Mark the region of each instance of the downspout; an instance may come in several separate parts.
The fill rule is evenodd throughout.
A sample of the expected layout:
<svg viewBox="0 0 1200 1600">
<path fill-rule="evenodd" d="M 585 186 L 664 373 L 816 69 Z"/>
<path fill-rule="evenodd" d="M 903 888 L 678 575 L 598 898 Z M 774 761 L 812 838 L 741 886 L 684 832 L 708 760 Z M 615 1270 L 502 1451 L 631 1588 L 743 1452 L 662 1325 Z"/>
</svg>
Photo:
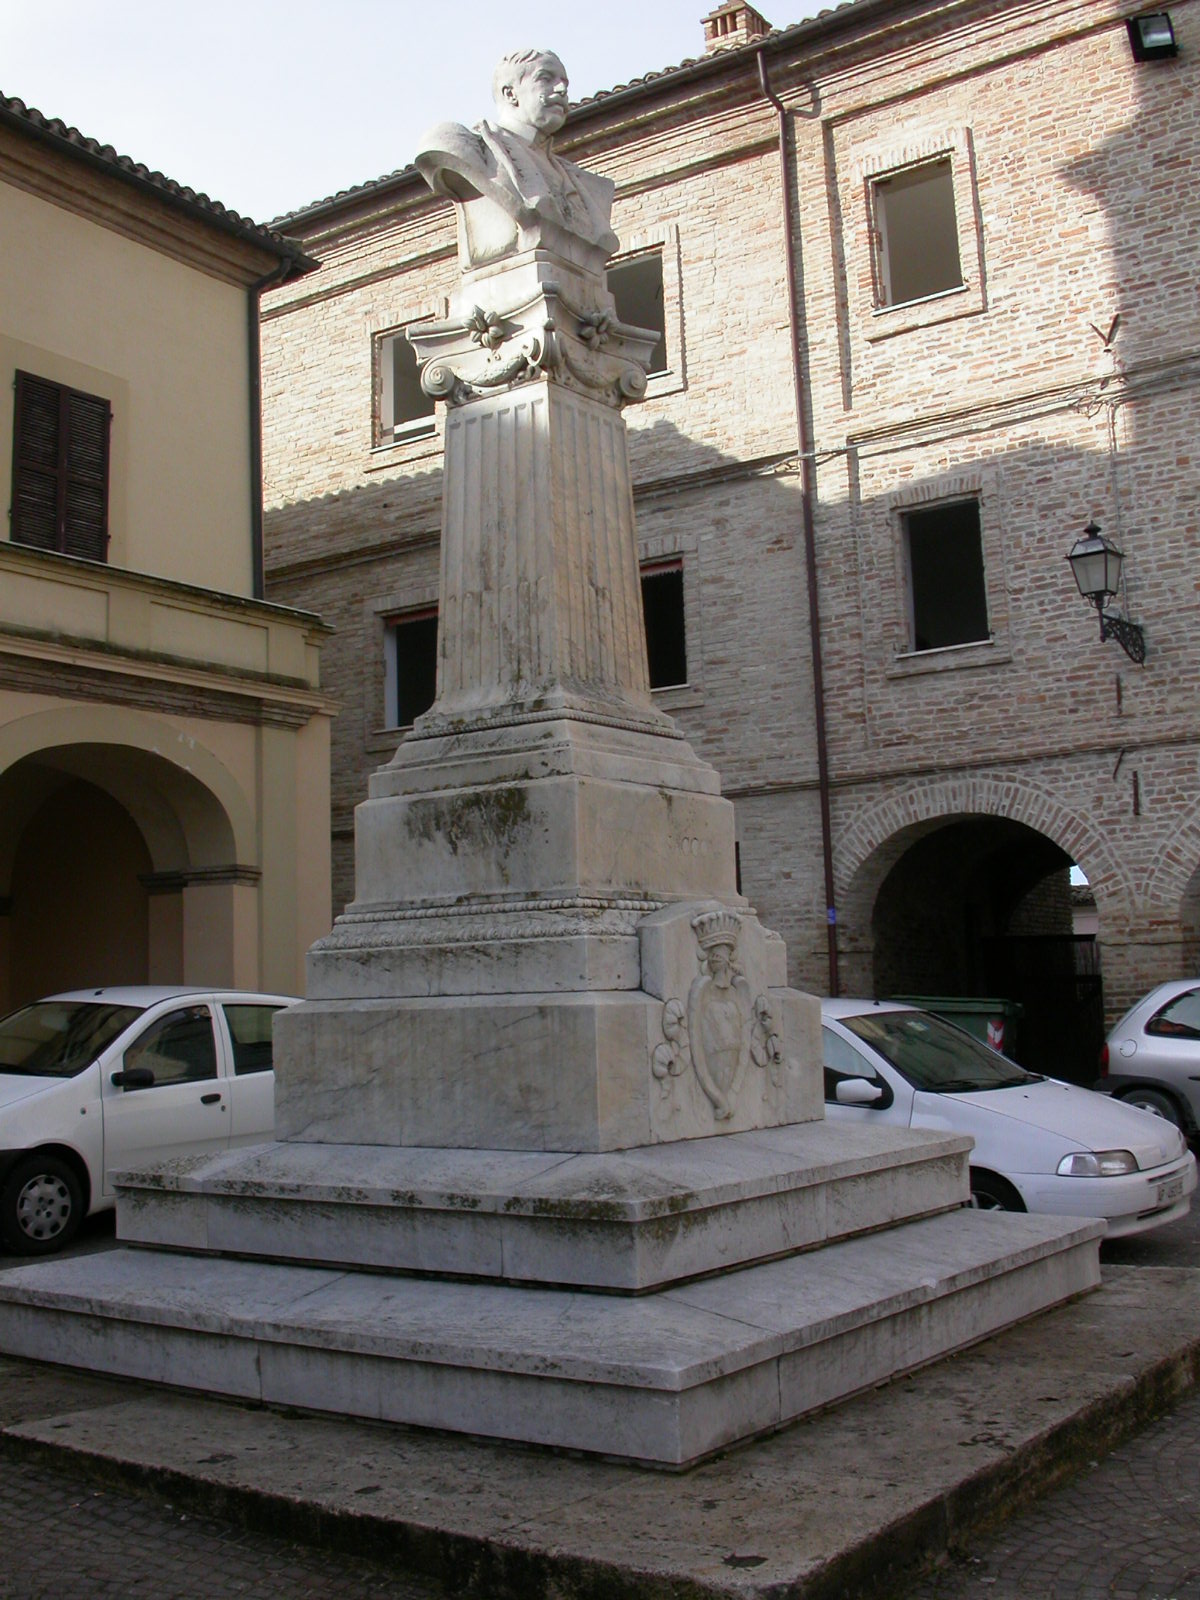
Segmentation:
<svg viewBox="0 0 1200 1600">
<path fill-rule="evenodd" d="M 836 997 L 839 993 L 838 958 L 826 714 L 819 606 L 814 513 L 816 495 L 815 464 L 809 436 L 804 394 L 801 315 L 795 269 L 795 255 L 803 248 L 799 220 L 792 227 L 787 114 L 782 102 L 770 87 L 762 49 L 755 53 L 761 91 L 777 112 L 781 203 L 785 250 L 786 278 L 799 460 L 812 670 L 827 931 L 829 994 Z"/>
<path fill-rule="evenodd" d="M 265 569 L 263 513 L 262 422 L 260 312 L 260 298 L 263 290 L 284 282 L 296 263 L 286 259 L 274 270 L 250 285 L 248 289 L 249 437 L 251 520 L 252 594 L 258 600 L 265 598 Z"/>
</svg>

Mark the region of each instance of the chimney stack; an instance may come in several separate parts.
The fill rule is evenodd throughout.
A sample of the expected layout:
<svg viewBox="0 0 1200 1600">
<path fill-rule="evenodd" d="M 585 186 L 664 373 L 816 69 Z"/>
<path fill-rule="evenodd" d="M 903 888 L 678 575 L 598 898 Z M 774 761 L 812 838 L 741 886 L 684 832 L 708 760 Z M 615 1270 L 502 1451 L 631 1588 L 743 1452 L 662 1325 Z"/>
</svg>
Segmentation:
<svg viewBox="0 0 1200 1600">
<path fill-rule="evenodd" d="M 730 0 L 702 19 L 705 36 L 705 53 L 709 54 L 721 49 L 742 45 L 771 33 L 771 24 L 754 8 L 737 0 Z"/>
</svg>

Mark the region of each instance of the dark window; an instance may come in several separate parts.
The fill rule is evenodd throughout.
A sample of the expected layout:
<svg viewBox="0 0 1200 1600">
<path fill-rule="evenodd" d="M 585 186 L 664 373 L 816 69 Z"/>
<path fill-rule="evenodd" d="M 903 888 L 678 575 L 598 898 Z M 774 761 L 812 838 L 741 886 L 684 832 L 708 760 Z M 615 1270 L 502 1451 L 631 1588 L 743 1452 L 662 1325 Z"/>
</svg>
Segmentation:
<svg viewBox="0 0 1200 1600">
<path fill-rule="evenodd" d="M 0 1024 L 0 1074 L 71 1078 L 91 1064 L 139 1014 L 141 1007 L 117 1006 L 97 1002 L 41 1001 L 8 1015 Z"/>
<path fill-rule="evenodd" d="M 109 401 L 18 371 L 16 381 L 11 537 L 14 542 L 98 561 L 106 559 L 108 540 L 109 439 L 111 408 Z"/>
<path fill-rule="evenodd" d="M 617 317 L 624 324 L 657 331 L 659 339 L 651 355 L 648 374 L 653 375 L 667 371 L 667 358 L 662 255 L 656 251 L 608 267 L 607 285 L 615 300 Z"/>
<path fill-rule="evenodd" d="M 978 503 L 972 500 L 904 513 L 912 613 L 912 649 L 922 651 L 987 640 L 989 636 Z"/>
<path fill-rule="evenodd" d="M 874 185 L 874 212 L 878 255 L 879 297 L 882 306 L 898 305 L 963 287 L 950 156 L 946 156 L 880 179 Z"/>
<path fill-rule="evenodd" d="M 407 727 L 433 704 L 436 690 L 437 653 L 437 608 L 427 608 L 397 617 L 386 623 L 385 640 L 385 714 L 387 725 L 393 727 Z"/>
<path fill-rule="evenodd" d="M 212 1019 L 207 1006 L 195 1006 L 173 1012 L 153 1023 L 140 1038 L 124 1052 L 124 1068 L 145 1067 L 153 1072 L 155 1085 L 210 1079 L 217 1077 L 217 1061 Z"/>
<path fill-rule="evenodd" d="M 1147 1022 L 1145 1030 L 1148 1035 L 1163 1037 L 1177 1037 L 1194 1040 L 1200 1038 L 1200 990 L 1190 990 L 1170 1001 Z"/>
<path fill-rule="evenodd" d="M 283 1008 L 254 1004 L 223 1004 L 222 1009 L 229 1030 L 233 1051 L 235 1074 L 240 1075 L 270 1070 L 273 1066 L 272 1037 L 273 1018 L 277 1010 Z"/>
<path fill-rule="evenodd" d="M 684 609 L 683 571 L 681 561 L 646 566 L 642 569 L 641 578 L 650 685 L 652 689 L 683 685 L 688 682 Z"/>
<path fill-rule="evenodd" d="M 378 408 L 380 443 L 388 443 L 401 439 L 424 436 L 434 430 L 435 401 L 421 389 L 419 365 L 415 351 L 404 332 L 383 337 L 379 343 L 379 391 Z"/>
</svg>

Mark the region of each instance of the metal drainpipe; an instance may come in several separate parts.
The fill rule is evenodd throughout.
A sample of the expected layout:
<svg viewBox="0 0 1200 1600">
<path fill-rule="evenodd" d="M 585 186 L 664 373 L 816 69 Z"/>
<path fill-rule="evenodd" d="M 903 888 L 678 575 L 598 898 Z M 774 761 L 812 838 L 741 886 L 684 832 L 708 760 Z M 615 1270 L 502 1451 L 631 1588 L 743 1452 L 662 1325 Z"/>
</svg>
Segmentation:
<svg viewBox="0 0 1200 1600">
<path fill-rule="evenodd" d="M 265 595 L 262 457 L 260 299 L 262 291 L 284 281 L 295 263 L 284 260 L 276 269 L 253 283 L 248 288 L 249 429 L 252 555 L 252 594 L 255 599 L 263 599 Z"/>
<path fill-rule="evenodd" d="M 796 281 L 795 254 L 801 247 L 801 232 L 798 218 L 793 229 L 790 201 L 790 181 L 788 151 L 788 122 L 785 107 L 769 85 L 764 54 L 759 49 L 756 58 L 760 88 L 777 112 L 781 202 L 785 249 L 785 259 L 796 420 L 800 465 L 801 493 L 812 668 L 827 929 L 829 994 L 836 997 L 839 993 L 838 959 L 830 797 L 830 786 L 814 522 L 815 468 L 808 432 L 802 376 L 801 316 Z"/>
</svg>

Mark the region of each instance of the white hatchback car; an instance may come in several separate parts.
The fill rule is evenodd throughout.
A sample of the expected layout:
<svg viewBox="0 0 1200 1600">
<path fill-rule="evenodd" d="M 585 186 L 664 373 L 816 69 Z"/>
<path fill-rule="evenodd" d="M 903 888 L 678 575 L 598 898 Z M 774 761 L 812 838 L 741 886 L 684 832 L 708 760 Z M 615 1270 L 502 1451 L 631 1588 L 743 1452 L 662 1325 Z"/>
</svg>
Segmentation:
<svg viewBox="0 0 1200 1600">
<path fill-rule="evenodd" d="M 295 997 L 225 990 L 142 986 L 82 990 L 40 999 L 0 1020 L 0 1243 L 24 1256 L 49 1253 L 67 1244 L 85 1216 L 114 1206 L 113 1172 L 164 1158 L 271 1139 L 274 1127 L 272 1018 Z"/>
<path fill-rule="evenodd" d="M 1146 1109 L 1179 1125 L 1187 1135 L 1200 1135 L 1200 977 L 1165 982 L 1157 986 L 1132 1007 L 1110 1031 L 1100 1057 L 1100 1077 L 1093 1087 L 1100 1092 Z"/>
<path fill-rule="evenodd" d="M 899 1125 L 969 1134 L 976 1143 L 969 1159 L 973 1202 L 980 1207 L 1101 1218 L 1107 1222 L 1109 1238 L 1144 1231 L 1186 1214 L 1197 1182 L 1196 1164 L 1179 1129 L 1160 1117 L 1112 1101 L 1092 1091 L 1030 1073 L 945 1020 L 900 1003 L 841 999 L 822 1001 L 826 1108 L 829 1121 L 878 1119 Z"/>
</svg>

